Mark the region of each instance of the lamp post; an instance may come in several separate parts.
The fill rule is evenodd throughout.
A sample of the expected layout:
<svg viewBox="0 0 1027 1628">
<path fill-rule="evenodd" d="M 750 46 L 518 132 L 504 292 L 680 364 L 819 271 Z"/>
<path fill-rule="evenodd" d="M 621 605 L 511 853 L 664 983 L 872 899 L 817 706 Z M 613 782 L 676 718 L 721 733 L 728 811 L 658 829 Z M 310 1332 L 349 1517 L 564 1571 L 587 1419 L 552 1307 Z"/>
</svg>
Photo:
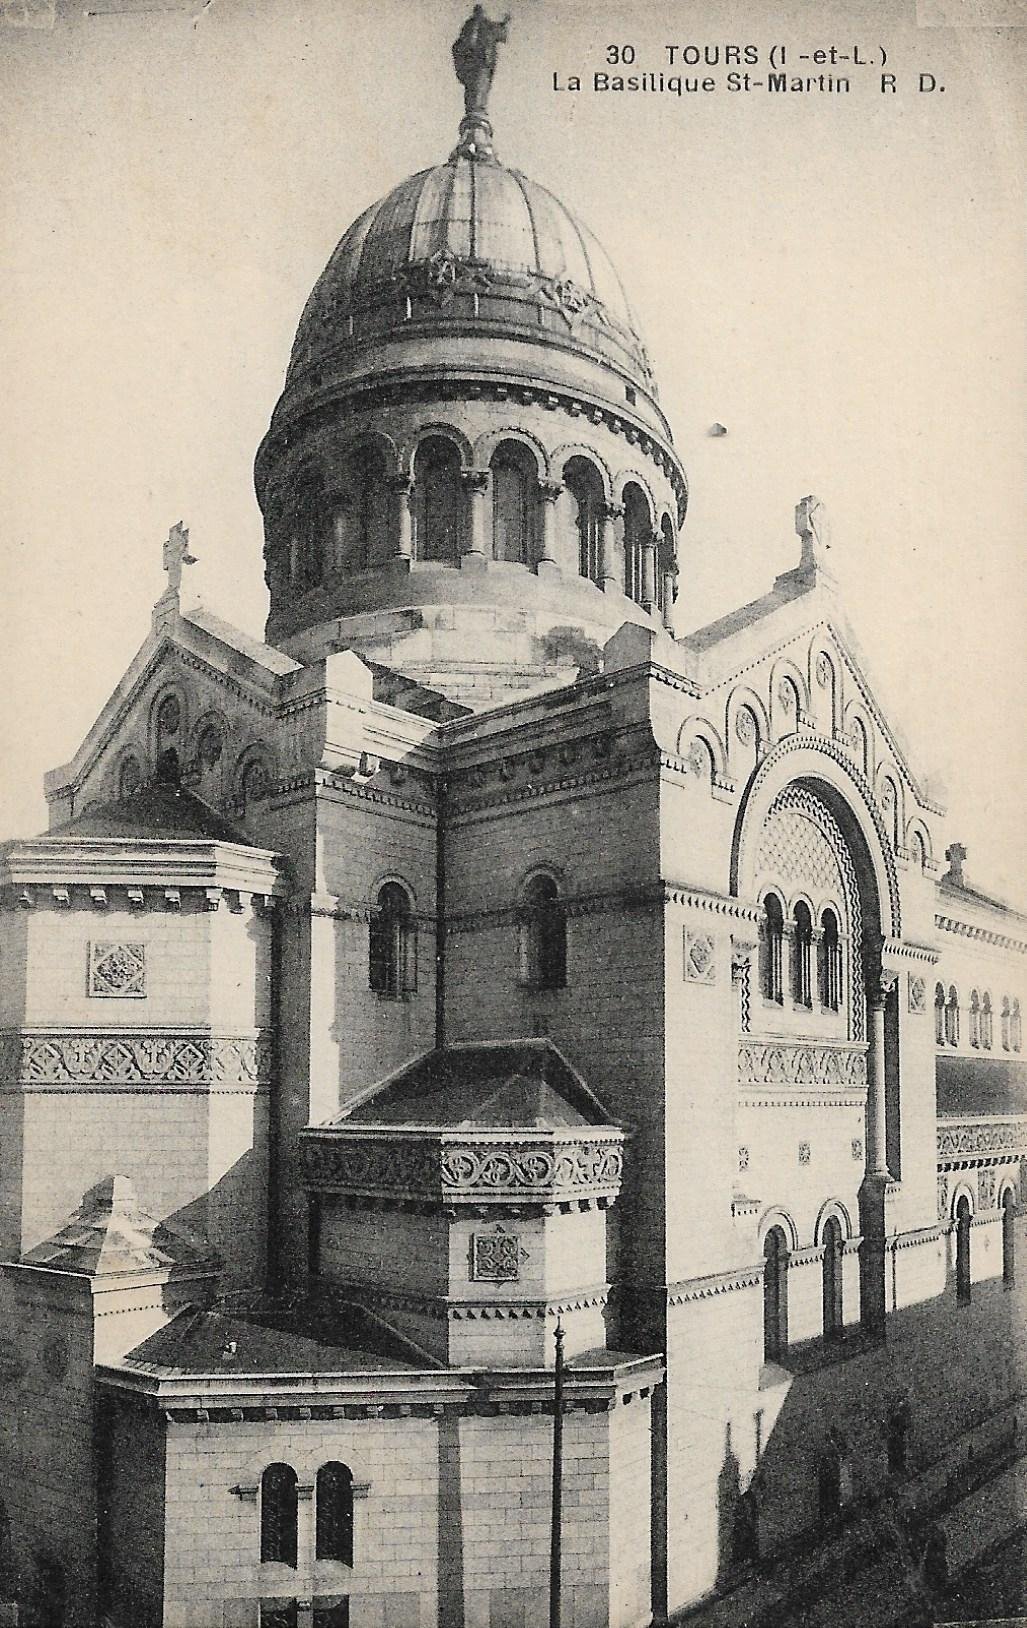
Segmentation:
<svg viewBox="0 0 1027 1628">
<path fill-rule="evenodd" d="M 564 1331 L 558 1319 L 554 1333 L 556 1348 L 554 1372 L 554 1418 L 552 1474 L 552 1517 L 551 1534 L 549 1628 L 560 1628 L 561 1614 L 560 1592 L 561 1584 L 561 1514 L 564 1356 Z"/>
</svg>

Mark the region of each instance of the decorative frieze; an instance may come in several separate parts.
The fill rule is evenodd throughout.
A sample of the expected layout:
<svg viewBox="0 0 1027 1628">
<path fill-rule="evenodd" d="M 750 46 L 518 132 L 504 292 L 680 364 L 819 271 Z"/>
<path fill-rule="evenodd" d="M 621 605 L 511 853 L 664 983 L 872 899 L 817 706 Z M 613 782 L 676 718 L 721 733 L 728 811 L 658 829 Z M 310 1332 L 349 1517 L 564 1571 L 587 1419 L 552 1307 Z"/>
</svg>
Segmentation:
<svg viewBox="0 0 1027 1628">
<path fill-rule="evenodd" d="M 738 1081 L 741 1088 L 768 1086 L 831 1088 L 863 1090 L 867 1083 L 866 1046 L 859 1044 L 817 1044 L 805 1041 L 764 1041 L 744 1039 L 739 1043 L 738 1062 Z"/>
<path fill-rule="evenodd" d="M 269 1035 L 223 1037 L 190 1033 L 158 1034 L 135 1032 L 102 1033 L 90 1031 L 22 1034 L 11 1032 L 0 1034 L 0 1086 L 108 1087 L 213 1086 L 223 1083 L 266 1084 L 270 1075 L 271 1045 Z"/>
<path fill-rule="evenodd" d="M 1013 1158 L 1027 1157 L 1027 1115 L 994 1120 L 972 1119 L 939 1122 L 937 1129 L 937 1156 L 939 1165 L 1004 1155 Z"/>
<path fill-rule="evenodd" d="M 622 1131 L 598 1129 L 582 1135 L 565 1132 L 538 1132 L 526 1137 L 488 1132 L 408 1130 L 366 1133 L 355 1128 L 311 1130 L 301 1135 L 303 1181 L 308 1188 L 390 1198 L 426 1200 L 442 1206 L 476 1207 L 492 1203 L 555 1203 L 610 1199 L 618 1194 L 623 1168 Z"/>
<path fill-rule="evenodd" d="M 88 979 L 87 992 L 90 997 L 141 998 L 146 997 L 146 945 L 139 942 L 93 941 L 88 946 Z"/>
</svg>

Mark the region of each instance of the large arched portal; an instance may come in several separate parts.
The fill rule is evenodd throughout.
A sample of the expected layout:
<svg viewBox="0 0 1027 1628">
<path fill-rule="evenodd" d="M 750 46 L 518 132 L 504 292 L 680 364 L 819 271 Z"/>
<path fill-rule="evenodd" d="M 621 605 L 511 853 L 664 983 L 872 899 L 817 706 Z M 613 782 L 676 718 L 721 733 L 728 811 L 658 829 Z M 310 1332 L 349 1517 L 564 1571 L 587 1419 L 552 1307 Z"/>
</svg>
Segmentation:
<svg viewBox="0 0 1027 1628">
<path fill-rule="evenodd" d="M 739 1114 L 788 1107 L 791 1118 L 756 1119 L 748 1133 L 754 1142 L 778 1145 L 782 1124 L 795 1139 L 798 1176 L 787 1176 L 787 1160 L 767 1168 L 766 1183 L 791 1182 L 819 1201 L 858 1199 L 862 1234 L 860 1296 L 863 1319 L 875 1327 L 884 1316 L 884 1196 L 891 1179 L 900 1175 L 897 977 L 888 960 L 902 929 L 894 856 L 879 813 L 842 751 L 829 742 L 790 737 L 773 749 L 757 767 L 744 794 L 736 825 L 731 878 L 732 892 L 759 913 L 759 954 L 741 1010 L 748 1073 L 740 1087 Z M 766 1201 L 787 1203 L 792 1191 L 764 1191 Z"/>
</svg>

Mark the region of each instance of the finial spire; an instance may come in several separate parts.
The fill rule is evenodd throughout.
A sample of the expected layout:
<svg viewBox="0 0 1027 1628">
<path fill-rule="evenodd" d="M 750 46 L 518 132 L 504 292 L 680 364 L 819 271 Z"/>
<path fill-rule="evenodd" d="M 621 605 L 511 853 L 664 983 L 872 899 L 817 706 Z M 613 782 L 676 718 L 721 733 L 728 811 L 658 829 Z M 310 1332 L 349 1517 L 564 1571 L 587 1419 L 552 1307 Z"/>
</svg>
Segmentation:
<svg viewBox="0 0 1027 1628">
<path fill-rule="evenodd" d="M 492 144 L 492 127 L 487 116 L 487 106 L 498 55 L 498 45 L 506 41 L 510 13 L 497 23 L 489 18 L 481 4 L 476 4 L 471 15 L 465 22 L 452 48 L 453 61 L 456 75 L 464 90 L 464 117 L 461 123 L 456 154 L 478 160 L 491 160 L 495 157 Z"/>
</svg>

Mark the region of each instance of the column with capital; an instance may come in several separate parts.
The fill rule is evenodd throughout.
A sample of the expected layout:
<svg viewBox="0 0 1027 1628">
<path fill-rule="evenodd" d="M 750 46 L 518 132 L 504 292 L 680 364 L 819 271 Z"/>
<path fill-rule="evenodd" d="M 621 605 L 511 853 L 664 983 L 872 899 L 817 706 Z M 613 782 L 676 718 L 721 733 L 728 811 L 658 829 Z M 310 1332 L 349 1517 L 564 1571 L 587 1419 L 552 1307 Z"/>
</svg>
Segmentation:
<svg viewBox="0 0 1027 1628">
<path fill-rule="evenodd" d="M 673 633 L 673 606 L 676 593 L 676 585 L 678 573 L 676 559 L 669 565 L 665 565 L 662 569 L 663 585 L 663 623 L 668 632 Z"/>
<path fill-rule="evenodd" d="M 537 573 L 541 575 L 560 570 L 557 554 L 557 503 L 565 488 L 562 482 L 542 479 L 538 484 L 538 492 L 542 510 L 541 549 L 537 564 Z"/>
<path fill-rule="evenodd" d="M 611 503 L 603 506 L 600 513 L 599 562 L 598 585 L 605 593 L 617 590 L 619 586 L 614 570 L 614 557 L 615 523 L 624 517 L 624 505 Z"/>
<path fill-rule="evenodd" d="M 413 556 L 413 518 L 412 505 L 414 485 L 412 478 L 404 472 L 391 477 L 388 484 L 395 501 L 394 528 L 393 533 L 395 544 L 392 559 L 393 565 L 408 569 Z"/>
<path fill-rule="evenodd" d="M 642 571 L 641 598 L 642 608 L 650 615 L 655 614 L 657 609 L 656 596 L 656 576 L 658 555 L 663 536 L 658 532 L 652 532 L 646 539 L 642 547 Z"/>
<path fill-rule="evenodd" d="M 898 981 L 898 973 L 882 966 L 875 956 L 870 956 L 866 968 L 869 1044 L 867 1061 L 868 1083 L 866 1126 L 867 1149 L 867 1175 L 887 1181 L 891 1179 L 887 1163 L 886 1120 L 886 1064 L 885 1017 L 887 1002 Z"/>
<path fill-rule="evenodd" d="M 461 566 L 476 566 L 485 564 L 487 549 L 487 502 L 491 477 L 489 469 L 470 469 L 461 472 L 461 481 L 469 499 L 470 522 L 466 535 L 466 546 L 462 549 Z"/>
</svg>

